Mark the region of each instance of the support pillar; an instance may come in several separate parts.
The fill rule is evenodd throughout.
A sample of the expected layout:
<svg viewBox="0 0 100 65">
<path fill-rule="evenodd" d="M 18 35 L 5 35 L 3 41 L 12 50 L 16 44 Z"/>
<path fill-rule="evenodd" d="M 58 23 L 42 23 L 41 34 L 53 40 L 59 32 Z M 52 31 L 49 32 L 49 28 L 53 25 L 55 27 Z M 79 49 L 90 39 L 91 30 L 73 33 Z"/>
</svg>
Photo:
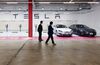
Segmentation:
<svg viewBox="0 0 100 65">
<path fill-rule="evenodd" d="M 28 37 L 32 37 L 33 35 L 33 24 L 32 26 L 33 22 L 33 18 L 32 9 L 33 8 L 32 5 L 32 0 L 28 0 L 29 4 L 28 2 Z"/>
</svg>

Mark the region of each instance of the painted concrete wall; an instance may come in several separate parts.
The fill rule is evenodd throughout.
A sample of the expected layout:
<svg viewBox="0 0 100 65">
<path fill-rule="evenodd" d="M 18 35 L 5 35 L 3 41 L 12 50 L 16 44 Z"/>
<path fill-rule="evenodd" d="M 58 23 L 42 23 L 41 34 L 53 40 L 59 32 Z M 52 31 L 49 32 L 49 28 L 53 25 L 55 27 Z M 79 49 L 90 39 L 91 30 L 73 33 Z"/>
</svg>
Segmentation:
<svg viewBox="0 0 100 65">
<path fill-rule="evenodd" d="M 96 29 L 97 32 L 100 37 L 100 5 L 95 7 L 94 7 L 92 11 L 89 12 L 84 14 L 85 13 L 81 14 L 77 14 L 75 17 L 76 20 L 77 18 L 78 22 L 78 23 L 87 25 L 88 26 L 92 28 Z"/>
<path fill-rule="evenodd" d="M 6 27 L 8 24 L 8 31 L 19 31 L 20 29 L 19 29 L 21 25 L 21 29 L 23 31 L 28 31 L 28 19 L 24 19 L 25 17 L 24 13 L 25 14 L 27 13 L 17 12 L 0 12 L 0 31 L 6 31 Z"/>
<path fill-rule="evenodd" d="M 33 14 L 33 20 L 34 18 L 33 23 L 34 21 L 33 25 L 33 29 L 36 31 L 37 31 L 37 27 L 40 21 L 42 20 L 44 21 L 43 26 L 44 24 L 44 31 L 48 30 L 47 29 L 47 27 L 50 21 L 53 21 L 54 23 L 54 25 L 59 23 L 64 24 L 68 26 L 72 24 L 78 23 L 83 24 L 84 24 L 97 30 L 99 36 L 100 34 L 100 29 L 99 31 L 100 27 L 100 24 L 99 26 L 100 22 L 99 23 L 100 19 L 100 11 L 99 13 L 100 9 L 100 5 L 96 5 L 98 6 L 94 6 L 91 10 L 87 10 L 74 12 L 63 11 L 65 12 L 61 11 L 63 12 L 59 11 L 34 11 Z M 28 31 L 28 17 L 27 12 L 14 12 L 8 11 L 10 12 L 0 12 L 0 31 L 5 31 L 6 28 L 5 28 L 7 24 L 9 25 L 8 28 L 10 31 L 19 31 L 19 26 L 21 23 L 22 27 L 23 32 L 24 31 Z M 42 7 L 43 9 L 42 5 L 41 7 L 38 8 L 41 8 Z M 53 8 L 53 7 L 54 6 L 50 7 Z M 27 10 L 27 7 L 26 8 Z M 64 8 L 65 10 L 65 7 Z"/>
</svg>

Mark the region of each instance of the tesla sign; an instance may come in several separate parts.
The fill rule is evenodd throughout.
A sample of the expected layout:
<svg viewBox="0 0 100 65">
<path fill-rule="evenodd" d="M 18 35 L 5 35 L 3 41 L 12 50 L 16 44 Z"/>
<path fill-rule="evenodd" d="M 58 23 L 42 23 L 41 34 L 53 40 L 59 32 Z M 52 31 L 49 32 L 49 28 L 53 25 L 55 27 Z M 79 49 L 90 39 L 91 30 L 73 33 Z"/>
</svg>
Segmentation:
<svg viewBox="0 0 100 65">
<path fill-rule="evenodd" d="M 51 15 L 47 14 L 33 14 L 35 20 L 36 19 L 61 19 L 61 14 L 49 14 Z M 24 19 L 28 19 L 28 14 L 24 14 Z M 15 17 L 17 16 L 15 15 L 14 15 Z"/>
<path fill-rule="evenodd" d="M 42 18 L 47 19 L 51 19 L 52 15 L 54 17 L 52 18 L 59 19 L 60 19 L 60 14 L 51 15 L 45 14 L 41 16 L 43 17 Z M 34 19 L 40 19 L 41 17 L 40 14 L 34 14 Z"/>
</svg>

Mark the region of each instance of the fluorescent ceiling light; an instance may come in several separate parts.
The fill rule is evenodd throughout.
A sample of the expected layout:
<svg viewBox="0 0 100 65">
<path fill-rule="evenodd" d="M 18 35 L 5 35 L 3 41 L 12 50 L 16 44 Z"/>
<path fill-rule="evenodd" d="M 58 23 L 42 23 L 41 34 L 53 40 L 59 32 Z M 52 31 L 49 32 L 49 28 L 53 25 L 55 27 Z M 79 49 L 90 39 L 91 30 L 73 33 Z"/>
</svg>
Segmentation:
<svg viewBox="0 0 100 65">
<path fill-rule="evenodd" d="M 18 2 L 5 2 L 8 4 L 18 4 Z"/>
<path fill-rule="evenodd" d="M 90 4 L 100 4 L 100 2 L 87 2 Z"/>
<path fill-rule="evenodd" d="M 84 3 L 95 4 L 100 4 L 100 2 L 62 2 L 65 4 L 71 4 L 80 3 Z"/>
<path fill-rule="evenodd" d="M 43 4 L 50 4 L 52 2 L 38 2 L 36 3 Z"/>
<path fill-rule="evenodd" d="M 75 4 L 77 2 L 62 2 L 65 4 Z"/>
</svg>

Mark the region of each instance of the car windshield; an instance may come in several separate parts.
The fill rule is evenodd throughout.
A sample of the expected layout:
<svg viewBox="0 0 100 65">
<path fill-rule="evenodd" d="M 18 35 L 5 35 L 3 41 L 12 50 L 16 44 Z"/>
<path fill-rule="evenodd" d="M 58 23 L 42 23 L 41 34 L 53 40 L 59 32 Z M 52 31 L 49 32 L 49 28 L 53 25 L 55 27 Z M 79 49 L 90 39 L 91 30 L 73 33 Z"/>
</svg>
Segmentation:
<svg viewBox="0 0 100 65">
<path fill-rule="evenodd" d="M 58 25 L 55 27 L 60 28 L 68 28 L 64 25 Z"/>
<path fill-rule="evenodd" d="M 78 28 L 90 28 L 85 25 L 77 25 Z"/>
</svg>

